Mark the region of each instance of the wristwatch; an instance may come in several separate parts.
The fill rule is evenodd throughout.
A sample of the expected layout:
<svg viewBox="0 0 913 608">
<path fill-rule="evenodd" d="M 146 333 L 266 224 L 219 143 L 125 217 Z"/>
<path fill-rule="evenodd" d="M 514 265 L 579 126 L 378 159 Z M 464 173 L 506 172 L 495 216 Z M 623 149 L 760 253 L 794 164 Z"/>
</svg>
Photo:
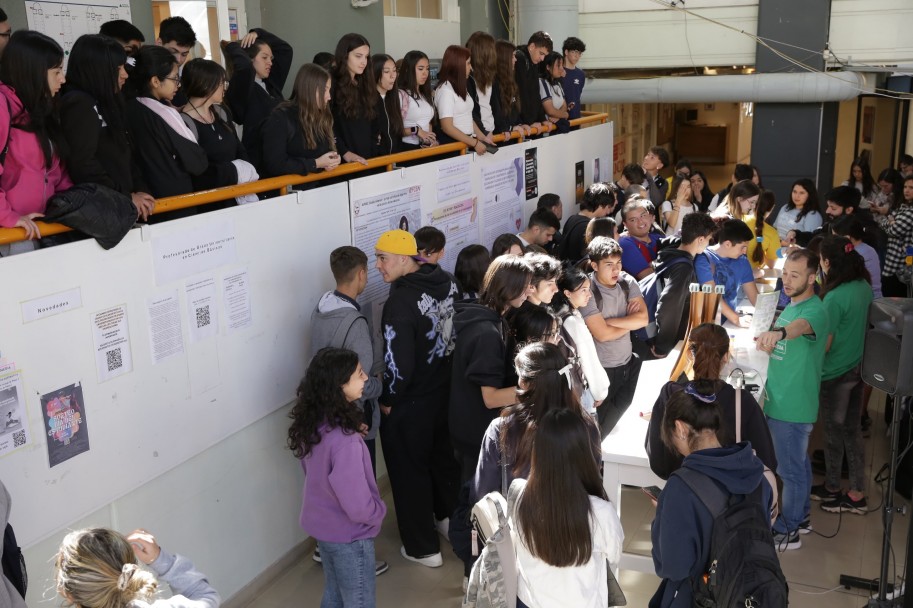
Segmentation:
<svg viewBox="0 0 913 608">
<path fill-rule="evenodd" d="M 785 325 L 780 327 L 776 329 L 781 333 L 781 340 L 783 340 L 787 339 L 787 331 Z"/>
</svg>

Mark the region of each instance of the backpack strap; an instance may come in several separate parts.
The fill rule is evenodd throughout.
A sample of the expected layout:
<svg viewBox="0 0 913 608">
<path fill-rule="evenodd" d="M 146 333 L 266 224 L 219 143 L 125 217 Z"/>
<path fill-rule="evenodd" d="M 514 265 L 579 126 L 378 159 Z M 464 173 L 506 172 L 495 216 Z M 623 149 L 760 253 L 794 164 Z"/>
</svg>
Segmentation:
<svg viewBox="0 0 913 608">
<path fill-rule="evenodd" d="M 725 509 L 729 502 L 730 495 L 718 485 L 708 476 L 698 471 L 683 466 L 673 472 L 673 475 L 678 477 L 688 486 L 715 519 Z"/>
<path fill-rule="evenodd" d="M 741 438 L 742 402 L 742 388 L 736 388 L 735 413 L 735 439 L 736 443 L 741 443 Z"/>
<path fill-rule="evenodd" d="M 631 236 L 631 241 L 633 241 L 640 253 L 644 258 L 648 265 L 652 265 L 653 259 L 650 254 L 649 248 L 639 239 Z"/>
<path fill-rule="evenodd" d="M 196 141 L 199 142 L 199 133 L 196 125 L 192 118 L 187 114 L 183 112 L 179 112 L 180 115 L 183 121 L 193 134 Z"/>
</svg>

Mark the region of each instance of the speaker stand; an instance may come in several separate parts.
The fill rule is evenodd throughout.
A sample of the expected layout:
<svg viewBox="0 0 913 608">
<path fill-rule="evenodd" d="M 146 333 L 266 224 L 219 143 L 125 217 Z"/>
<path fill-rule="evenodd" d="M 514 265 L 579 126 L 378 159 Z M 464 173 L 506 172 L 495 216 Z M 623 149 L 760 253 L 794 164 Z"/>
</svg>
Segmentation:
<svg viewBox="0 0 913 608">
<path fill-rule="evenodd" d="M 880 575 L 878 579 L 864 579 L 849 575 L 840 575 L 840 584 L 848 588 L 852 586 L 871 590 L 878 589 L 877 597 L 872 597 L 863 608 L 889 608 L 896 607 L 913 608 L 913 593 L 906 598 L 902 596 L 888 599 L 886 595 L 894 593 L 893 585 L 888 582 L 888 573 L 891 557 L 891 534 L 895 512 L 905 513 L 905 508 L 894 509 L 894 499 L 899 450 L 899 430 L 903 408 L 900 402 L 896 401 L 894 406 L 891 427 L 891 448 L 888 487 L 882 511 L 884 526 Z M 911 556 L 911 542 L 913 542 L 913 525 L 911 525 L 907 536 L 907 556 Z M 907 558 L 907 574 L 913 569 L 913 563 Z"/>
</svg>

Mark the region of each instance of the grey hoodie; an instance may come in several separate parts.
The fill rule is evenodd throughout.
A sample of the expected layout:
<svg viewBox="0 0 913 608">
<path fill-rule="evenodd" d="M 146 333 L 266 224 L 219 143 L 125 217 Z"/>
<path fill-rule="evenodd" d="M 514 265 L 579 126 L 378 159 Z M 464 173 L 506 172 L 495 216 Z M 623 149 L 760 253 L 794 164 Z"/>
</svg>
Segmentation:
<svg viewBox="0 0 913 608">
<path fill-rule="evenodd" d="M 368 378 L 363 390 L 362 403 L 367 400 L 376 400 L 382 393 L 382 384 L 376 375 L 382 370 L 382 364 L 374 345 L 366 317 L 349 302 L 330 291 L 322 296 L 311 316 L 311 343 L 312 355 L 322 348 L 329 347 L 344 348 L 355 352 Z M 374 406 L 371 428 L 365 440 L 375 439 L 380 423 L 380 407 Z"/>
<path fill-rule="evenodd" d="M 0 574 L 2 581 L 0 585 L 0 607 L 7 608 L 25 608 L 26 604 L 24 600 L 10 580 Z M 8 522 L 11 509 L 11 498 L 4 484 L 0 480 L 0 535 L 5 530 Z M 0 538 L 0 557 L 2 557 L 2 538 Z"/>
<path fill-rule="evenodd" d="M 155 599 L 151 604 L 143 600 L 133 600 L 128 604 L 128 608 L 218 608 L 221 603 L 220 596 L 203 574 L 196 570 L 190 560 L 182 556 L 169 553 L 162 549 L 159 557 L 148 567 L 156 574 L 157 578 L 167 582 L 173 594 L 170 598 Z"/>
</svg>

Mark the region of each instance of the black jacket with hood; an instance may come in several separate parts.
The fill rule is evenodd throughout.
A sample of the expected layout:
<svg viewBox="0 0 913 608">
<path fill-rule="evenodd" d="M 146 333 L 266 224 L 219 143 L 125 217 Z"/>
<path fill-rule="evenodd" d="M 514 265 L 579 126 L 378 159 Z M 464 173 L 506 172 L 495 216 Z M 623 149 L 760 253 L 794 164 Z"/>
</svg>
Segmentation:
<svg viewBox="0 0 913 608">
<path fill-rule="evenodd" d="M 450 377 L 450 361 L 453 348 L 453 334 L 454 302 L 458 292 L 457 284 L 451 275 L 435 264 L 424 264 L 416 271 L 398 278 L 391 284 L 388 298 L 384 306 L 381 325 L 381 334 L 384 341 L 384 359 L 383 390 L 380 403 L 385 406 L 394 407 L 399 403 L 418 399 L 446 401 Z"/>
<path fill-rule="evenodd" d="M 453 326 L 456 332 L 456 347 L 454 351 L 450 392 L 449 427 L 452 439 L 456 447 L 480 449 L 487 429 L 491 421 L 498 416 L 499 411 L 485 406 L 481 390 L 482 385 L 500 388 L 510 385 L 507 370 L 508 351 L 506 324 L 498 313 L 484 305 L 472 303 L 459 303 Z"/>
<path fill-rule="evenodd" d="M 689 252 L 673 247 L 660 250 L 656 260 L 653 264 L 657 279 L 658 299 L 655 314 L 657 332 L 651 343 L 657 355 L 666 356 L 686 334 L 690 307 L 690 298 L 689 285 L 697 281 L 694 269 L 694 258 Z"/>
</svg>

